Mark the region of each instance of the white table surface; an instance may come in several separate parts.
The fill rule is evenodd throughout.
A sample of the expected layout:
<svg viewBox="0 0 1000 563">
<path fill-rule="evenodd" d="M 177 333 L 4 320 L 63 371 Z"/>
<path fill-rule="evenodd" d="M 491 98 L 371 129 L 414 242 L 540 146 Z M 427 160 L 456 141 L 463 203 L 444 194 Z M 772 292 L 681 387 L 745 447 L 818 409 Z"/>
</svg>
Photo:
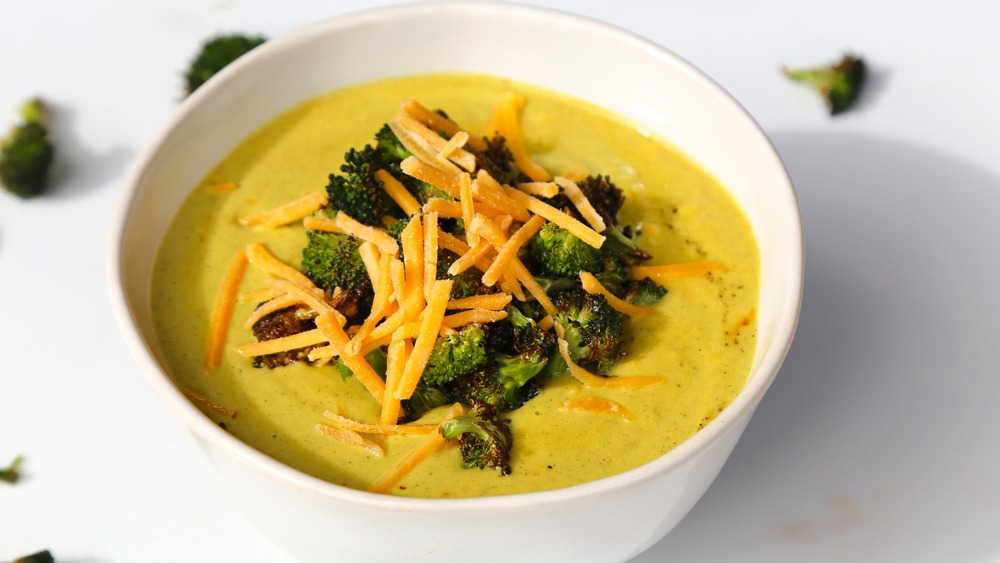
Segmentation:
<svg viewBox="0 0 1000 563">
<path fill-rule="evenodd" d="M 996 244 L 1000 239 L 1000 112 L 996 101 L 1000 87 L 1000 2 L 757 1 L 544 1 L 539 4 L 605 20 L 661 43 L 703 69 L 744 104 L 772 138 L 784 158 L 799 192 L 806 233 L 806 287 L 799 333 L 785 365 L 715 485 L 673 533 L 634 561 L 645 563 L 664 561 L 940 561 L 977 563 L 1000 560 L 1000 368 L 1000 269 Z M 23 480 L 13 487 L 0 483 L 0 561 L 48 547 L 60 561 L 76 563 L 213 561 L 283 563 L 291 560 L 251 527 L 214 486 L 214 475 L 189 434 L 158 400 L 133 363 L 111 317 L 103 274 L 108 220 L 132 161 L 179 105 L 182 71 L 203 39 L 222 31 L 260 32 L 273 37 L 314 20 L 389 2 L 341 1 L 157 0 L 141 2 L 36 0 L 4 3 L 0 25 L 0 126 L 6 129 L 20 100 L 38 92 L 54 104 L 60 165 L 50 195 L 24 202 L 0 192 L 0 465 L 23 453 Z M 873 71 L 859 109 L 831 120 L 812 96 L 782 79 L 779 67 L 831 61 L 846 49 L 864 55 Z"/>
</svg>

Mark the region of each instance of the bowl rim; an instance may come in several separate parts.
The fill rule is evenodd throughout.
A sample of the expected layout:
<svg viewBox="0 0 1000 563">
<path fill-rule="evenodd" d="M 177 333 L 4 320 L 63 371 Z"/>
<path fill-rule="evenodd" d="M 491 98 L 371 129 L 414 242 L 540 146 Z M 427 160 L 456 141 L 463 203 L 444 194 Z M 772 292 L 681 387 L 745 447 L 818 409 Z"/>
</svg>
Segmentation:
<svg viewBox="0 0 1000 563">
<path fill-rule="evenodd" d="M 800 312 L 804 272 L 801 216 L 792 182 L 774 146 L 748 111 L 713 79 L 674 52 L 642 36 L 609 23 L 565 11 L 519 4 L 482 1 L 434 1 L 391 5 L 339 14 L 293 29 L 271 39 L 228 66 L 186 98 L 138 156 L 126 178 L 110 220 L 107 242 L 106 278 L 112 310 L 122 336 L 138 367 L 155 392 L 195 435 L 263 475 L 321 497 L 368 508 L 413 512 L 462 512 L 552 504 L 608 493 L 640 484 L 698 455 L 721 437 L 728 426 L 750 416 L 775 377 L 792 343 Z M 553 490 L 492 496 L 448 499 L 392 496 L 367 492 L 328 482 L 286 465 L 249 446 L 216 425 L 188 400 L 156 361 L 137 328 L 125 290 L 123 272 L 125 266 L 122 253 L 131 210 L 144 177 L 163 145 L 206 96 L 224 87 L 229 77 L 273 51 L 289 48 L 312 37 L 364 25 L 382 18 L 409 18 L 444 8 L 483 15 L 492 12 L 557 22 L 585 33 L 603 35 L 676 66 L 731 108 L 747 130 L 751 131 L 783 183 L 780 193 L 796 211 L 790 241 L 788 296 L 778 313 L 774 338 L 755 363 L 743 388 L 717 416 L 696 433 L 666 453 L 634 469 L 592 481 Z"/>
</svg>

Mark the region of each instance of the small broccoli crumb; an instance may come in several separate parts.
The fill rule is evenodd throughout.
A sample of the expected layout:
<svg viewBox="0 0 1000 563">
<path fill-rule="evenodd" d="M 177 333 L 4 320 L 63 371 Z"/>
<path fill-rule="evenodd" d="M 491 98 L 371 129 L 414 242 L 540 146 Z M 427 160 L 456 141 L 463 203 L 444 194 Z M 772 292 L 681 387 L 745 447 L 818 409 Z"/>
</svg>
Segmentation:
<svg viewBox="0 0 1000 563">
<path fill-rule="evenodd" d="M 19 468 L 24 460 L 23 456 L 17 456 L 6 469 L 0 469 L 0 481 L 11 483 L 16 483 L 20 477 L 19 472 Z"/>
<path fill-rule="evenodd" d="M 867 72 L 866 64 L 863 59 L 850 54 L 845 54 L 838 62 L 819 67 L 798 69 L 784 69 L 785 75 L 792 80 L 814 88 L 819 92 L 829 109 L 831 115 L 838 115 L 848 110 L 857 100 L 864 84 Z"/>
<path fill-rule="evenodd" d="M 12 128 L 8 134 L 0 143 L 0 182 L 6 191 L 22 198 L 28 198 L 42 194 L 47 186 L 55 150 L 49 131 L 50 113 L 45 103 L 40 98 L 33 98 L 26 101 L 20 108 L 21 123 Z"/>
<path fill-rule="evenodd" d="M 49 550 L 44 550 L 39 552 L 21 557 L 13 561 L 12 563 L 54 563 L 54 559 Z"/>
<path fill-rule="evenodd" d="M 188 96 L 201 86 L 213 76 L 238 58 L 266 41 L 266 37 L 241 34 L 231 34 L 218 36 L 206 42 L 196 57 L 192 62 L 185 76 L 186 82 L 186 92 Z"/>
</svg>

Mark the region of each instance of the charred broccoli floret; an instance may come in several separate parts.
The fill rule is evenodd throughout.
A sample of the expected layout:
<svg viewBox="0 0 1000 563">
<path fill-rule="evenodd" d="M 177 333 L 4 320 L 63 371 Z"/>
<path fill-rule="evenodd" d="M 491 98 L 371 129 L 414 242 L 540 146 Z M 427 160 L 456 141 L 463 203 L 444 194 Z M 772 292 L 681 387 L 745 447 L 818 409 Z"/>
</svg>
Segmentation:
<svg viewBox="0 0 1000 563">
<path fill-rule="evenodd" d="M 218 36 L 206 42 L 190 65 L 185 75 L 187 95 L 189 95 L 202 85 L 214 75 L 241 56 L 265 42 L 266 38 L 262 36 L 255 36 L 237 33 L 233 34 Z"/>
<path fill-rule="evenodd" d="M 55 150 L 49 134 L 49 112 L 44 103 L 38 98 L 27 100 L 20 108 L 21 123 L 12 128 L 8 134 L 0 143 L 0 182 L 7 191 L 19 197 L 26 198 L 41 194 L 46 188 Z"/>
<path fill-rule="evenodd" d="M 340 210 L 360 222 L 369 225 L 380 226 L 382 217 L 386 215 L 402 216 L 396 205 L 384 190 L 380 181 L 374 175 L 380 169 L 385 169 L 389 166 L 386 153 L 367 144 L 362 150 L 351 149 L 344 155 L 344 164 L 340 167 L 341 173 L 329 175 L 329 182 L 326 189 L 329 197 L 329 210 L 333 214 Z"/>
<path fill-rule="evenodd" d="M 266 315 L 255 323 L 252 328 L 254 336 L 260 341 L 265 341 L 293 335 L 315 328 L 314 316 L 308 310 L 295 307 L 289 307 Z M 287 365 L 301 361 L 308 361 L 307 357 L 309 352 L 317 346 L 308 347 L 254 357 L 253 367 L 266 367 L 270 369 Z"/>
<path fill-rule="evenodd" d="M 514 162 L 513 156 L 506 144 L 505 138 L 501 136 L 495 136 L 491 138 L 483 138 L 486 146 L 483 150 L 468 149 L 476 156 L 476 168 L 487 171 L 499 184 L 512 184 L 520 180 L 520 171 Z"/>
<path fill-rule="evenodd" d="M 307 243 L 302 252 L 301 271 L 323 290 L 331 292 L 339 286 L 343 291 L 333 305 L 348 318 L 364 318 L 369 313 L 374 293 L 368 273 L 358 250 L 362 241 L 350 235 L 309 230 L 307 234 Z"/>
<path fill-rule="evenodd" d="M 667 293 L 667 289 L 648 277 L 641 280 L 630 280 L 625 287 L 625 294 L 623 298 L 630 303 L 641 306 L 649 306 L 658 303 Z"/>
<path fill-rule="evenodd" d="M 496 410 L 489 405 L 476 405 L 467 413 L 444 422 L 440 427 L 440 433 L 447 440 L 459 439 L 459 448 L 465 468 L 498 469 L 501 475 L 508 475 L 510 471 L 510 454 L 513 441 L 508 421 L 499 417 Z"/>
<path fill-rule="evenodd" d="M 553 303 L 559 310 L 555 318 L 564 329 L 564 338 L 569 346 L 570 357 L 576 363 L 587 369 L 595 368 L 599 372 L 605 372 L 616 361 L 625 355 L 624 348 L 624 325 L 625 315 L 610 306 L 603 295 L 593 294 L 579 289 L 558 294 L 553 299 Z"/>
<path fill-rule="evenodd" d="M 785 69 L 785 73 L 788 78 L 816 89 L 822 97 L 832 115 L 837 115 L 849 109 L 857 99 L 865 81 L 867 69 L 863 59 L 846 53 L 838 62 L 821 67 L 798 69 Z"/>
<path fill-rule="evenodd" d="M 611 180 L 609 176 L 596 176 L 590 175 L 577 184 L 593 207 L 609 226 L 617 224 L 617 215 L 625 201 L 624 194 Z"/>
<path fill-rule="evenodd" d="M 359 252 L 361 241 L 353 236 L 337 233 L 308 230 L 307 235 L 308 243 L 304 248 L 301 269 L 317 286 L 327 291 L 332 291 L 337 287 L 344 289 L 361 287 L 371 282 Z"/>
<path fill-rule="evenodd" d="M 422 376 L 422 380 L 431 385 L 443 385 L 452 381 L 464 374 L 479 368 L 486 363 L 487 359 L 485 344 L 485 331 L 481 325 L 472 324 L 467 326 L 460 331 L 452 335 L 439 337 L 430 355 Z"/>
</svg>

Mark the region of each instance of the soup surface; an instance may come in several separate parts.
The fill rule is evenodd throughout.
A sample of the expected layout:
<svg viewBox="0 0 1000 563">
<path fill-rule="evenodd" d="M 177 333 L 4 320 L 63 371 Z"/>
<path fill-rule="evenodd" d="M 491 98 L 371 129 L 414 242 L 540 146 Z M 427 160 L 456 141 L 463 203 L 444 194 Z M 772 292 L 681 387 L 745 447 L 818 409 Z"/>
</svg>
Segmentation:
<svg viewBox="0 0 1000 563">
<path fill-rule="evenodd" d="M 400 101 L 412 97 L 427 107 L 445 109 L 452 119 L 474 134 L 484 133 L 496 99 L 511 88 L 528 98 L 520 121 L 533 159 L 554 174 L 576 169 L 609 176 L 627 194 L 619 221 L 639 227 L 638 243 L 653 255 L 650 265 L 709 260 L 726 265 L 725 271 L 665 282 L 669 292 L 651 316 L 630 318 L 628 356 L 614 367 L 612 375 L 660 375 L 662 383 L 636 389 L 592 389 L 563 374 L 548 381 L 539 395 L 508 415 L 514 437 L 510 476 L 491 470 L 463 469 L 458 448 L 443 448 L 418 466 L 392 490 L 391 494 L 427 497 L 461 497 L 506 494 L 560 488 L 608 476 L 637 467 L 669 451 L 713 419 L 744 386 L 755 352 L 759 263 L 757 246 L 745 217 L 721 185 L 669 144 L 601 109 L 551 91 L 482 75 L 438 74 L 400 78 L 353 87 L 312 99 L 282 114 L 243 141 L 194 188 L 171 225 L 157 257 L 153 279 L 153 312 L 163 353 L 171 376 L 205 413 L 237 438 L 283 463 L 330 482 L 364 489 L 420 442 L 420 437 L 386 437 L 386 456 L 378 457 L 320 435 L 313 429 L 328 409 L 367 423 L 378 421 L 379 405 L 354 377 L 344 381 L 333 367 L 300 363 L 276 369 L 256 368 L 233 347 L 255 340 L 242 323 L 255 304 L 237 304 L 221 368 L 207 375 L 202 368 L 210 314 L 225 271 L 234 255 L 249 243 L 260 242 L 285 263 L 298 266 L 307 237 L 301 223 L 272 230 L 243 228 L 236 219 L 326 187 L 328 175 L 338 170 L 346 150 L 372 142 L 375 131 L 399 111 Z M 630 422 L 613 415 L 560 409 L 567 400 L 597 396 L 621 404 L 635 416 Z M 264 274 L 249 269 L 241 289 L 262 287 Z M 239 188 L 223 193 L 208 187 L 223 182 L 236 182 Z M 234 418 L 210 407 L 209 403 L 238 413 Z M 424 416 L 431 423 L 441 419 L 440 410 Z"/>
</svg>

